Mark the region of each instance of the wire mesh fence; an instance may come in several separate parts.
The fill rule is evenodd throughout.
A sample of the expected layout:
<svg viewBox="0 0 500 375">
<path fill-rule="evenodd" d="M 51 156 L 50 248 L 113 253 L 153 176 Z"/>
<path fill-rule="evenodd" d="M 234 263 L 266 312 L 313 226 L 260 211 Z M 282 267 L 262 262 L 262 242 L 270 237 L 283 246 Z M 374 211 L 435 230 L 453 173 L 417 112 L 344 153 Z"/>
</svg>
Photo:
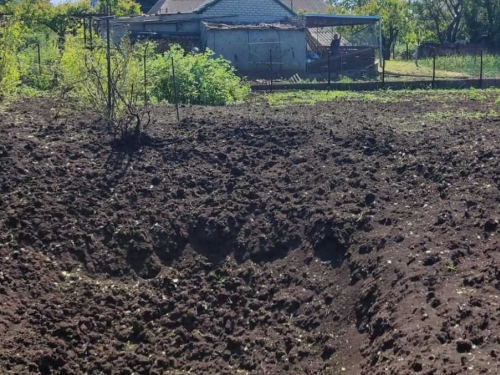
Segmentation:
<svg viewBox="0 0 500 375">
<path fill-rule="evenodd" d="M 273 89 L 279 89 L 280 85 L 287 85 L 287 88 L 295 88 L 290 84 L 301 84 L 300 89 L 309 84 L 313 87 L 322 85 L 351 88 L 357 85 L 361 88 L 364 82 L 366 89 L 390 87 L 394 88 L 398 87 L 439 88 L 459 88 L 472 87 L 477 88 L 500 87 L 500 57 L 490 51 L 479 50 L 477 55 L 465 55 L 453 54 L 443 55 L 433 54 L 420 58 L 412 57 L 386 60 L 380 58 L 376 49 L 370 46 L 341 46 L 334 52 L 326 47 L 318 59 L 308 61 L 306 72 L 302 74 L 298 73 L 289 78 L 273 79 Z M 268 81 L 269 90 L 272 86 Z"/>
</svg>

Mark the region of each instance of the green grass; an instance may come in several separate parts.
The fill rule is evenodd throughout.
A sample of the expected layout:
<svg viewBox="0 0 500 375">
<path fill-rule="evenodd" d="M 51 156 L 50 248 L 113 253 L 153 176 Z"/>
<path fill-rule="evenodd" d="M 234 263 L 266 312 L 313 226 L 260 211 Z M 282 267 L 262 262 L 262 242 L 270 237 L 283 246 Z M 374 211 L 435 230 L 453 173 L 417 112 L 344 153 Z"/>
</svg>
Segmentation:
<svg viewBox="0 0 500 375">
<path fill-rule="evenodd" d="M 464 119 L 478 119 L 490 117 L 499 117 L 499 112 L 492 110 L 488 112 L 478 112 L 456 111 L 442 111 L 432 112 L 428 113 L 423 116 L 424 119 L 430 121 L 438 121 L 447 119 L 451 118 Z"/>
<path fill-rule="evenodd" d="M 402 90 L 398 91 L 384 90 L 369 92 L 339 91 L 327 91 L 321 90 L 315 91 L 311 90 L 280 92 L 271 93 L 264 96 L 265 100 L 272 106 L 287 106 L 295 104 L 313 105 L 319 102 L 326 102 L 340 100 L 366 101 L 386 103 L 403 102 L 416 99 L 420 100 L 441 102 L 450 100 L 451 101 L 461 100 L 484 101 L 491 97 L 495 98 L 500 96 L 500 89 L 494 89 L 478 90 L 473 88 L 469 90 Z"/>
<path fill-rule="evenodd" d="M 455 55 L 453 56 L 449 56 L 437 57 L 436 62 L 436 69 L 459 73 L 466 76 L 479 77 L 480 71 L 480 56 L 461 56 Z M 500 59 L 498 56 L 490 55 L 483 55 L 483 70 L 485 78 L 492 78 L 500 76 Z M 433 64 L 433 59 L 431 58 L 419 60 L 419 64 L 424 67 L 432 68 Z"/>
<path fill-rule="evenodd" d="M 385 95 L 380 92 L 366 93 L 368 92 L 340 91 L 315 91 L 310 90 L 306 91 L 280 92 L 265 95 L 265 98 L 270 105 L 275 106 L 287 106 L 293 104 L 300 104 L 313 105 L 319 102 L 325 102 L 343 99 L 351 100 L 370 101 L 389 102 L 397 100 L 394 96 Z"/>
<path fill-rule="evenodd" d="M 394 77 L 394 79 L 399 80 L 414 80 L 425 77 L 429 77 L 433 75 L 432 63 L 429 68 L 426 61 L 424 64 L 419 64 L 418 68 L 414 61 L 387 60 L 386 63 L 386 72 L 396 74 L 400 74 L 401 76 Z M 450 71 L 445 67 L 437 70 L 436 73 L 436 77 L 449 78 L 457 78 L 463 75 L 456 72 Z M 379 69 L 380 73 L 383 70 Z"/>
</svg>

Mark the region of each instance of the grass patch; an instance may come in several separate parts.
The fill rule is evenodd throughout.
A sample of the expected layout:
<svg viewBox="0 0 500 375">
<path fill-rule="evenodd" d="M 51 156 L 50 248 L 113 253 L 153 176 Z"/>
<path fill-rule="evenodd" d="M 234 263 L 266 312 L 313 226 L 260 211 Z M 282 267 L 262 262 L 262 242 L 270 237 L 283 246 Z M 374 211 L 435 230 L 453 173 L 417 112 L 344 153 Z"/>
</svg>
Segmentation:
<svg viewBox="0 0 500 375">
<path fill-rule="evenodd" d="M 498 117 L 499 113 L 493 109 L 488 112 L 478 112 L 456 111 L 441 111 L 428 113 L 423 116 L 423 120 L 434 121 L 439 121 L 451 118 L 462 119 L 480 119 L 490 117 Z"/>
<path fill-rule="evenodd" d="M 271 106 L 288 106 L 294 104 L 298 104 L 313 105 L 319 102 L 325 102 L 343 99 L 350 100 L 387 102 L 398 101 L 394 95 L 388 95 L 382 91 L 370 93 L 366 92 L 342 91 L 317 91 L 309 90 L 307 91 L 279 92 L 265 95 L 265 99 Z"/>
<path fill-rule="evenodd" d="M 450 56 L 437 57 L 436 62 L 436 69 L 459 73 L 459 74 L 464 75 L 479 77 L 480 71 L 480 56 L 465 56 L 454 55 Z M 500 59 L 493 55 L 483 55 L 483 71 L 486 78 L 500 77 Z M 432 69 L 433 59 L 423 59 L 419 61 L 419 65 Z"/>
<path fill-rule="evenodd" d="M 404 75 L 405 76 L 422 76 L 422 78 L 428 77 L 432 77 L 433 74 L 432 63 L 429 67 L 427 61 L 421 65 L 419 61 L 419 67 L 416 66 L 414 61 L 409 61 L 387 60 L 386 63 L 386 73 L 392 73 L 401 75 L 401 77 L 395 77 L 399 79 L 405 79 Z M 461 77 L 464 75 L 454 71 L 450 71 L 444 67 L 440 67 L 436 72 L 436 77 L 447 78 L 456 78 Z M 411 79 L 419 79 L 419 77 L 405 77 Z"/>
<path fill-rule="evenodd" d="M 326 102 L 340 100 L 348 100 L 365 101 L 386 103 L 405 102 L 418 98 L 419 100 L 443 102 L 449 99 L 454 101 L 461 100 L 484 101 L 491 97 L 500 96 L 500 89 L 494 89 L 478 90 L 473 88 L 469 90 L 402 90 L 398 91 L 384 90 L 369 92 L 313 90 L 293 91 L 277 92 L 263 95 L 265 99 L 271 106 L 289 106 L 294 104 L 313 105 L 319 102 Z"/>
</svg>

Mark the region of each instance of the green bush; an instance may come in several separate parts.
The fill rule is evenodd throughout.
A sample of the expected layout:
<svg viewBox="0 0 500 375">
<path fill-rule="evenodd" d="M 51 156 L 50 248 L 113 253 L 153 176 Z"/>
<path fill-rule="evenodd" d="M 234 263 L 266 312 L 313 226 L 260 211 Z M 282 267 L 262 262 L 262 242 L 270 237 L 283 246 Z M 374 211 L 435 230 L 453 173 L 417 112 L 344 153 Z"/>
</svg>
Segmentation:
<svg viewBox="0 0 500 375">
<path fill-rule="evenodd" d="M 153 90 L 153 95 L 160 101 L 174 102 L 175 98 L 172 70 L 172 58 L 174 64 L 178 101 L 182 103 L 210 105 L 222 105 L 235 103 L 243 100 L 250 93 L 250 88 L 235 74 L 235 70 L 228 61 L 222 58 L 214 58 L 213 52 L 209 51 L 202 54 L 186 54 L 180 46 L 173 46 L 162 56 L 158 56 L 152 63 L 152 73 L 155 78 Z"/>
<path fill-rule="evenodd" d="M 20 66 L 21 78 L 22 84 L 36 90 L 47 91 L 52 90 L 57 87 L 60 67 L 60 52 L 58 46 L 58 36 L 52 32 L 39 32 L 26 37 L 25 42 L 25 46 L 20 52 L 18 56 Z M 38 45 L 40 45 L 40 66 L 38 60 Z"/>
<path fill-rule="evenodd" d="M 76 98 L 83 107 L 89 108 L 101 113 L 106 113 L 107 107 L 107 88 L 108 84 L 107 75 L 106 49 L 103 41 L 97 36 L 94 40 L 94 49 L 85 48 L 81 37 L 67 37 L 61 60 L 62 84 L 63 91 L 69 92 L 72 97 Z M 133 46 L 125 40 L 118 46 L 113 46 L 111 56 L 112 73 L 111 78 L 114 85 L 112 90 L 113 108 L 112 118 L 121 118 L 126 111 L 124 99 L 131 104 L 140 102 L 144 97 L 142 54 L 144 50 L 140 45 Z"/>
<path fill-rule="evenodd" d="M 0 29 L 0 102 L 14 95 L 20 82 L 20 72 L 16 57 L 19 46 L 22 40 L 21 37 L 21 28 L 18 22 L 13 17 L 2 21 L 2 26 Z"/>
</svg>

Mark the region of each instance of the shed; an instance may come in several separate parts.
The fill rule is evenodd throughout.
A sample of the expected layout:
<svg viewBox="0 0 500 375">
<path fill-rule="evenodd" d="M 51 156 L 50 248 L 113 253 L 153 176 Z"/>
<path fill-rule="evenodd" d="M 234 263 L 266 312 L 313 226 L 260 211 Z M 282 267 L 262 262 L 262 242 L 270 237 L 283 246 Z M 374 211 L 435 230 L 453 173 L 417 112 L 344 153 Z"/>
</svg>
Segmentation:
<svg viewBox="0 0 500 375">
<path fill-rule="evenodd" d="M 283 76 L 306 72 L 306 55 L 307 47 L 305 29 L 300 23 L 287 22 L 279 23 L 243 24 L 234 24 L 207 22 L 202 22 L 202 43 L 204 48 L 208 48 L 231 62 L 238 72 L 248 75 L 262 77 L 273 75 Z"/>
</svg>

